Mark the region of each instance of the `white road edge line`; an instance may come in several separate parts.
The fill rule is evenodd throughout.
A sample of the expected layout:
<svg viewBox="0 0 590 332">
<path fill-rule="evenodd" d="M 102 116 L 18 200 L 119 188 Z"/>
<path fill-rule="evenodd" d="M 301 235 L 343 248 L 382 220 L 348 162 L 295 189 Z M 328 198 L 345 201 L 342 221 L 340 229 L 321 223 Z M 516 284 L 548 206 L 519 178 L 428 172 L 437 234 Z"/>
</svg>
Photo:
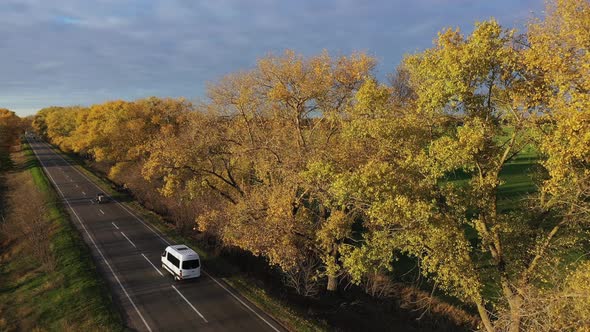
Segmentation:
<svg viewBox="0 0 590 332">
<path fill-rule="evenodd" d="M 85 197 L 86 195 L 86 194 L 83 190 L 82 193 Z"/>
<path fill-rule="evenodd" d="M 152 267 L 162 276 L 164 276 L 160 270 L 156 268 L 156 267 L 143 253 L 141 254 Z"/>
<path fill-rule="evenodd" d="M 133 245 L 136 249 L 136 245 L 122 232 L 119 232 Z"/>
<path fill-rule="evenodd" d="M 174 285 L 171 285 L 174 289 L 189 305 L 207 324 L 208 322 L 206 319 L 186 298 Z"/>
<path fill-rule="evenodd" d="M 36 151 L 33 148 L 33 151 L 37 157 L 39 161 L 45 170 L 51 181 L 71 210 L 89 238 L 97 251 L 106 264 L 109 269 L 115 278 L 117 282 L 132 305 L 146 327 L 150 332 L 153 331 L 152 330 L 146 321 L 133 300 L 132 299 L 116 274 L 108 261 L 100 249 L 87 229 L 79 216 L 75 211 L 61 190 L 57 185 L 55 181 L 49 172 L 44 168 L 46 168 L 44 164 L 39 157 Z"/>
<path fill-rule="evenodd" d="M 119 227 L 113 222 L 112 223 L 113 225 L 118 231 Z"/>
<path fill-rule="evenodd" d="M 241 299 L 228 289 L 222 284 L 205 271 L 203 269 L 203 273 L 209 277 L 216 283 L 231 295 L 245 307 L 255 314 L 255 315 L 269 326 L 275 331 L 280 332 L 275 326 L 271 324 L 257 312 L 244 302 Z"/>
<path fill-rule="evenodd" d="M 103 210 L 101 209 L 98 210 L 104 215 L 105 214 Z"/>
<path fill-rule="evenodd" d="M 246 308 L 252 312 L 275 331 L 280 332 L 275 326 L 270 323 L 263 317 L 257 312 L 249 306 L 236 295 L 212 276 L 202 269 L 203 273 L 209 277 L 223 289 L 227 292 Z M 137 216 L 121 203 L 114 199 L 114 198 L 107 194 L 110 199 L 118 204 L 133 217 L 144 225 L 148 229 L 158 236 L 162 241 L 168 245 L 172 244 L 168 241 L 156 231 Z M 77 172 L 96 187 L 97 189 L 102 190 L 94 181 L 89 178 L 79 170 L 72 164 L 67 160 L 63 158 L 60 154 L 54 152 L 52 148 L 48 143 L 43 143 L 46 145 L 61 159 L 73 168 Z"/>
</svg>

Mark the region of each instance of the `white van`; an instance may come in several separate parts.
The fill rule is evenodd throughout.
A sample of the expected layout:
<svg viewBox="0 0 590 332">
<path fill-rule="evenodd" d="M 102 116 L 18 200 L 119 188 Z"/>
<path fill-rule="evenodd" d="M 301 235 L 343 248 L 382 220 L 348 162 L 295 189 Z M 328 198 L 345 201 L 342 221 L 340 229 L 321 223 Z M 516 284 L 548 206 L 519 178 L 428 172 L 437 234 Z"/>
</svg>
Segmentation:
<svg viewBox="0 0 590 332">
<path fill-rule="evenodd" d="M 162 266 L 174 276 L 175 280 L 180 280 L 192 278 L 196 278 L 200 276 L 200 259 L 198 254 L 193 250 L 184 245 L 173 245 L 167 247 L 161 256 Z"/>
</svg>

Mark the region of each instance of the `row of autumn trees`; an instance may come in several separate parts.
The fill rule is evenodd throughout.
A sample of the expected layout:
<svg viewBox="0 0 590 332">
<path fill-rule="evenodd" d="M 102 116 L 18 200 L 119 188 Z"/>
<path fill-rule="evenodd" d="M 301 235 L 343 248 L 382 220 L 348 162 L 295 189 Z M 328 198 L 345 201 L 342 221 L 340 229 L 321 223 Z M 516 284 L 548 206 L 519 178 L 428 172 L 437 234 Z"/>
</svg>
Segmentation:
<svg viewBox="0 0 590 332">
<path fill-rule="evenodd" d="M 302 272 L 311 261 L 319 261 L 310 277 L 326 280 L 327 290 L 335 290 L 344 276 L 359 284 L 372 274 L 391 270 L 398 254 L 416 258 L 421 272 L 439 288 L 477 309 L 484 329 L 537 330 L 590 328 L 590 264 L 587 253 L 590 217 L 590 3 L 586 0 L 557 0 L 548 4 L 545 19 L 532 21 L 523 35 L 502 27 L 494 20 L 478 23 L 468 37 L 453 29 L 443 30 L 431 49 L 405 58 L 387 85 L 378 82 L 373 75 L 374 59 L 362 53 L 336 59 L 325 53 L 307 59 L 292 52 L 260 59 L 254 69 L 230 75 L 209 87 L 207 102 L 195 105 L 184 100 L 149 98 L 131 102 L 117 101 L 86 107 L 50 107 L 37 112 L 33 126 L 63 150 L 73 151 L 110 165 L 110 177 L 133 188 L 131 179 L 148 184 L 164 197 L 171 197 L 179 209 L 189 206 L 198 230 L 214 236 L 226 246 L 235 246 L 266 258 L 270 264 L 290 273 Z M 535 175 L 537 190 L 507 210 L 499 194 L 500 172 L 526 148 L 536 151 L 542 171 Z M 450 181 L 450 174 L 465 173 L 466 181 Z"/>
<path fill-rule="evenodd" d="M 14 112 L 4 108 L 0 108 L 0 171 L 5 169 L 11 165 L 10 159 L 8 155 L 10 148 L 18 144 L 18 140 L 24 129 L 27 125 L 28 121 L 26 121 L 17 116 Z"/>
</svg>

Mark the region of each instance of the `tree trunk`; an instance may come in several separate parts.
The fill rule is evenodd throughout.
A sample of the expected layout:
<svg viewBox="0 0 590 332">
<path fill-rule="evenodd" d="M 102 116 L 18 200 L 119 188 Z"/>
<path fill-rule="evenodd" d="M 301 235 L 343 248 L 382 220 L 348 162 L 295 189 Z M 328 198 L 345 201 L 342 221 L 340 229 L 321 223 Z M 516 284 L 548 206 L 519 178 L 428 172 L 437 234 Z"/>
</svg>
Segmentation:
<svg viewBox="0 0 590 332">
<path fill-rule="evenodd" d="M 521 328 L 522 314 L 521 310 L 522 304 L 522 299 L 517 295 L 509 301 L 510 309 L 510 319 L 509 332 L 519 332 Z"/>
<path fill-rule="evenodd" d="M 337 290 L 338 284 L 338 273 L 336 272 L 328 272 L 328 279 L 327 290 L 331 292 L 333 292 Z M 338 264 L 337 259 L 338 249 L 337 251 L 338 245 L 333 243 L 332 248 L 330 255 L 330 258 L 333 260 L 333 264 L 337 265 Z"/>
<path fill-rule="evenodd" d="M 520 330 L 521 320 L 521 314 L 511 310 L 509 332 L 519 332 Z"/>
<path fill-rule="evenodd" d="M 337 290 L 338 282 L 338 277 L 335 275 L 328 274 L 328 279 L 327 290 L 331 292 L 333 292 Z"/>
<path fill-rule="evenodd" d="M 522 316 L 522 311 L 523 297 L 519 294 L 517 290 L 512 287 L 506 275 L 502 275 L 501 278 L 501 284 L 504 296 L 508 303 L 509 309 L 509 322 L 508 331 L 513 332 L 519 332 L 521 324 Z M 502 273 L 506 273 L 503 270 Z"/>
<path fill-rule="evenodd" d="M 490 332 L 494 332 L 495 330 L 492 324 L 488 313 L 481 301 L 478 301 L 476 304 L 478 312 L 483 324 L 486 331 Z"/>
</svg>

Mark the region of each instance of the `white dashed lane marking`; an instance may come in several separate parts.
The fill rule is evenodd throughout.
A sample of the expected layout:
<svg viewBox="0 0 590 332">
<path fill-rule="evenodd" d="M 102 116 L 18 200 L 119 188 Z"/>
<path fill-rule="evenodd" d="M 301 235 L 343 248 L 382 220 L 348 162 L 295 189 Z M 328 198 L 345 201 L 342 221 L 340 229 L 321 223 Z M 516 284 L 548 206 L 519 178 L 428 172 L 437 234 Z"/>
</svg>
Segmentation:
<svg viewBox="0 0 590 332">
<path fill-rule="evenodd" d="M 205 322 L 208 322 L 205 318 L 186 298 L 174 285 L 171 285 L 174 289 L 189 305 Z"/>
<path fill-rule="evenodd" d="M 148 261 L 149 264 L 162 276 L 163 276 L 162 272 L 158 269 L 156 267 L 142 252 L 141 256 L 142 255 L 146 261 Z"/>
<path fill-rule="evenodd" d="M 136 246 L 122 231 L 121 233 L 133 246 L 134 247 L 136 248 Z"/>
</svg>

